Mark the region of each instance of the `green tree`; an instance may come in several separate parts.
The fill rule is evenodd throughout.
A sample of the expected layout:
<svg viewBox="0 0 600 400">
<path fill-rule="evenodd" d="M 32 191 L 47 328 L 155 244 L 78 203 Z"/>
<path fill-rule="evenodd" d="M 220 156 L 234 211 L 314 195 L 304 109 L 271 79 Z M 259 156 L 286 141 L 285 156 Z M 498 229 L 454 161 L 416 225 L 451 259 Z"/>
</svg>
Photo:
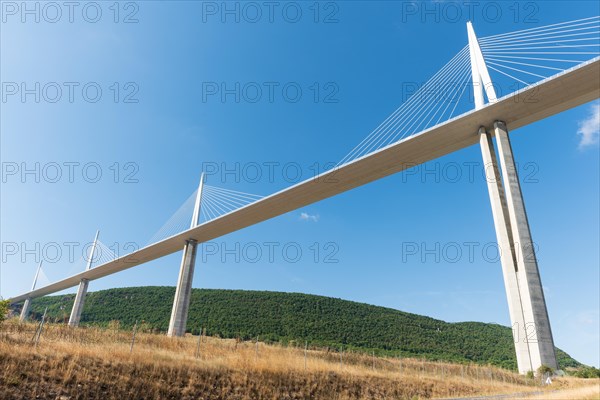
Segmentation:
<svg viewBox="0 0 600 400">
<path fill-rule="evenodd" d="M 535 375 L 534 377 L 534 372 L 530 370 L 531 371 L 527 371 L 526 376 L 527 378 L 531 380 L 534 379 Z"/>
<path fill-rule="evenodd" d="M 571 375 L 581 378 L 600 378 L 600 369 L 594 367 L 584 366 L 571 373 L 573 374 Z"/>
<path fill-rule="evenodd" d="M 8 314 L 10 303 L 10 301 L 8 300 L 0 300 L 0 323 L 5 320 Z"/>
<path fill-rule="evenodd" d="M 546 365 L 542 364 L 538 369 L 537 371 L 540 376 L 544 376 L 546 374 L 550 374 L 550 375 L 554 374 L 554 369 Z"/>
</svg>

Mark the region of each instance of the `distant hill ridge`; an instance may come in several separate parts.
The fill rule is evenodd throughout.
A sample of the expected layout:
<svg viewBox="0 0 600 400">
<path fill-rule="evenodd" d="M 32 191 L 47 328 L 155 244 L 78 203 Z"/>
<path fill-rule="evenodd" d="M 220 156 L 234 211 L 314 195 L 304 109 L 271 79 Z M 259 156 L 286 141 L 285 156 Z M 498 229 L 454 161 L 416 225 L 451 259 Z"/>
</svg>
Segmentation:
<svg viewBox="0 0 600 400">
<path fill-rule="evenodd" d="M 306 340 L 311 345 L 358 351 L 374 351 L 379 355 L 415 357 L 456 362 L 474 362 L 494 365 L 516 370 L 516 360 L 511 328 L 495 324 L 473 322 L 451 323 L 393 309 L 327 297 L 306 294 L 259 291 L 193 289 L 187 331 L 197 334 L 203 326 L 209 335 L 247 340 L 259 336 L 261 341 L 304 345 Z M 129 287 L 87 293 L 81 323 L 105 326 L 118 319 L 122 327 L 132 327 L 136 320 L 144 322 L 146 327 L 167 332 L 175 287 Z M 32 302 L 33 317 L 39 317 L 47 306 L 50 319 L 67 320 L 75 295 L 41 297 Z M 581 364 L 557 348 L 560 368 L 579 367 Z"/>
</svg>

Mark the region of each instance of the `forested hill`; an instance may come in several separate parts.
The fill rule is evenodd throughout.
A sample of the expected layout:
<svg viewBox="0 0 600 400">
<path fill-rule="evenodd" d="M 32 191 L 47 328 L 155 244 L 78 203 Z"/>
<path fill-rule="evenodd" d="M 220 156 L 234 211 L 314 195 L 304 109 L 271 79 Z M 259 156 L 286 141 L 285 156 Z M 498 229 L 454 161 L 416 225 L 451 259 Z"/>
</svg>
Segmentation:
<svg viewBox="0 0 600 400">
<path fill-rule="evenodd" d="M 475 322 L 449 323 L 431 318 L 382 307 L 314 295 L 258 291 L 193 289 L 187 331 L 197 334 L 203 326 L 209 335 L 247 340 L 258 336 L 261 341 L 304 345 L 306 340 L 311 345 L 361 351 L 373 351 L 380 355 L 414 357 L 461 362 L 488 363 L 516 370 L 516 361 L 511 329 L 501 325 Z M 81 324 L 107 325 L 112 321 L 118 320 L 122 328 L 130 328 L 137 321 L 143 322 L 143 326 L 159 331 L 167 331 L 175 287 L 131 287 L 87 293 Z M 35 299 L 32 303 L 33 316 L 39 318 L 47 306 L 51 320 L 67 321 L 75 295 L 63 295 Z M 561 368 L 576 367 L 581 364 L 557 348 Z"/>
</svg>

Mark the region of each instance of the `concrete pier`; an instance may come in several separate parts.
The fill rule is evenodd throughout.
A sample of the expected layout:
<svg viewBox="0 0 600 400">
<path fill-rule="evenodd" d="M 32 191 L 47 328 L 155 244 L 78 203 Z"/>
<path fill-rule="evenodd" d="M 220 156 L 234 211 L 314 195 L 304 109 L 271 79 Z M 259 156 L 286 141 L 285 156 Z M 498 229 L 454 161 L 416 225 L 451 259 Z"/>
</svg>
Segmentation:
<svg viewBox="0 0 600 400">
<path fill-rule="evenodd" d="M 191 240 L 186 243 L 180 269 L 179 277 L 174 300 L 171 317 L 168 330 L 168 336 L 182 336 L 185 334 L 187 322 L 195 264 L 196 253 L 198 244 L 195 240 Z"/>
<path fill-rule="evenodd" d="M 79 286 L 69 320 L 68 325 L 72 327 L 77 327 L 80 321 L 89 284 L 89 279 L 81 279 Z M 97 230 L 90 252 L 89 257 L 87 261 L 86 271 L 90 269 L 91 267 L 97 244 L 99 233 Z"/>
<path fill-rule="evenodd" d="M 69 320 L 68 325 L 76 328 L 79 324 L 82 312 L 84 305 L 85 297 L 87 293 L 89 282 L 90 281 L 86 279 L 82 279 L 80 283 L 76 297 L 74 303 L 70 316 Z"/>
<path fill-rule="evenodd" d="M 504 123 L 497 121 L 494 125 L 494 132 L 498 149 L 498 164 L 491 134 L 481 127 L 479 131 L 481 148 L 497 239 L 500 251 L 502 268 L 512 327 L 519 372 L 536 371 L 542 364 L 558 370 L 553 340 L 533 243 L 531 236 L 523 199 L 507 129 Z"/>
<path fill-rule="evenodd" d="M 27 298 L 24 303 L 21 311 L 19 320 L 22 322 L 26 321 L 28 318 L 29 313 L 31 304 L 31 298 Z"/>
<path fill-rule="evenodd" d="M 553 339 L 534 247 L 524 203 L 511 145 L 506 126 L 503 122 L 498 121 L 494 123 L 494 128 L 506 197 L 508 214 L 510 220 L 517 271 L 517 276 L 524 318 L 523 338 L 518 338 L 528 344 L 532 367 L 534 371 L 542 365 L 548 366 L 554 369 L 558 368 Z"/>
<path fill-rule="evenodd" d="M 509 310 L 519 372 L 524 373 L 533 369 L 529 353 L 529 345 L 523 340 L 525 323 L 517 275 L 517 271 L 512 234 L 507 205 L 491 134 L 481 127 L 479 131 L 481 148 L 494 223 L 500 254 L 500 258 Z"/>
</svg>

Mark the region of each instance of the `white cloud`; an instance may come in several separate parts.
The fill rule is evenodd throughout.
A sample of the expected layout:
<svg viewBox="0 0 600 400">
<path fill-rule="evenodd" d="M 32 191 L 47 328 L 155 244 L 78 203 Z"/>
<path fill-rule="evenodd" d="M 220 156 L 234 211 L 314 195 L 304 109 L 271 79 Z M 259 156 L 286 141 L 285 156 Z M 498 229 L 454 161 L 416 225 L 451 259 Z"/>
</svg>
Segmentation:
<svg viewBox="0 0 600 400">
<path fill-rule="evenodd" d="M 580 136 L 579 149 L 583 149 L 590 146 L 596 145 L 599 143 L 600 131 L 600 102 L 596 102 L 596 103 L 592 105 L 590 111 L 590 115 L 585 119 L 579 122 L 579 127 L 577 134 Z"/>
<path fill-rule="evenodd" d="M 307 221 L 318 222 L 319 218 L 319 215 L 312 215 L 305 212 L 302 212 L 300 215 L 300 220 L 305 221 Z"/>
</svg>

